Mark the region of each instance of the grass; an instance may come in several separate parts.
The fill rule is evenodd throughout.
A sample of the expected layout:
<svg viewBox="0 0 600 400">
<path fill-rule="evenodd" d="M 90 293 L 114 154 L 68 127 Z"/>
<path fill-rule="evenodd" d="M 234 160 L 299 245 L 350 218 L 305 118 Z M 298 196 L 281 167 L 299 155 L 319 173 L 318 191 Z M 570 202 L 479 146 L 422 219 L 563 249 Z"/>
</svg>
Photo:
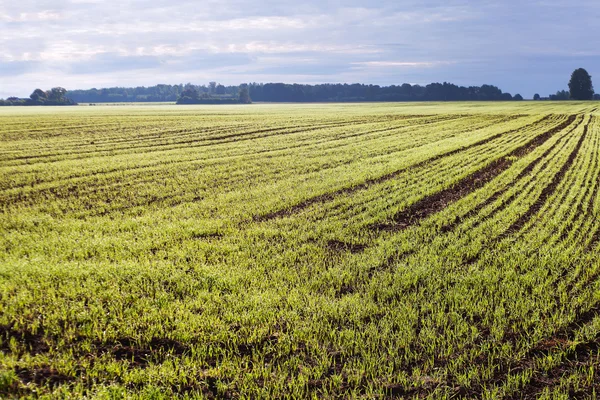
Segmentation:
<svg viewBox="0 0 600 400">
<path fill-rule="evenodd" d="M 160 106 L 4 108 L 0 114 L 0 397 L 61 398 L 390 398 L 592 398 L 599 388 L 598 353 L 600 346 L 600 198 L 600 104 L 592 102 L 504 103 L 329 104 L 226 106 Z"/>
</svg>

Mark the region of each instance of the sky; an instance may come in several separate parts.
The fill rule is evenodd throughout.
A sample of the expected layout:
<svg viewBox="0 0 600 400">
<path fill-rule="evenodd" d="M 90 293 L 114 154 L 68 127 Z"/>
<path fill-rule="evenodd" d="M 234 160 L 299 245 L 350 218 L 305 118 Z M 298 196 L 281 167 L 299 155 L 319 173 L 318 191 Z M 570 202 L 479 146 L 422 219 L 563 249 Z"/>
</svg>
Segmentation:
<svg viewBox="0 0 600 400">
<path fill-rule="evenodd" d="M 15 96 L 27 97 L 36 87 L 47 89 L 57 86 L 73 89 L 184 83 L 205 84 L 212 80 L 230 86 L 248 82 L 322 83 L 421 84 L 446 81 L 465 86 L 491 84 L 513 94 L 519 93 L 528 98 L 539 92 L 543 96 L 566 88 L 571 72 L 578 67 L 587 68 L 600 93 L 600 1 L 596 0 L 420 0 L 350 0 L 346 1 L 312 0 L 0 0 L 0 98 Z"/>
</svg>

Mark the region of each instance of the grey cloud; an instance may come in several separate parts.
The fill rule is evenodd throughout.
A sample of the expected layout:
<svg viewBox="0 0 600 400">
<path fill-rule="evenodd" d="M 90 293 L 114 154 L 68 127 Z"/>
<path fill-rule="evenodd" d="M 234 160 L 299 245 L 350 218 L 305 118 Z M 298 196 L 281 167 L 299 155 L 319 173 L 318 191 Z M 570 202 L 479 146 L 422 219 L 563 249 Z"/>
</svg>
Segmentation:
<svg viewBox="0 0 600 400">
<path fill-rule="evenodd" d="M 107 81 L 117 85 L 129 85 L 133 77 L 143 76 L 150 84 L 213 74 L 213 79 L 233 84 L 257 79 L 312 82 L 316 79 L 388 84 L 405 82 L 418 83 L 447 80 L 462 84 L 492 83 L 512 91 L 551 91 L 561 85 L 566 71 L 579 66 L 587 67 L 593 76 L 600 74 L 598 59 L 588 56 L 596 54 L 596 44 L 591 38 L 600 36 L 600 4 L 595 0 L 579 0 L 576 7 L 566 0 L 445 0 L 385 0 L 374 2 L 359 0 L 309 0 L 302 2 L 287 0 L 267 0 L 259 2 L 247 0 L 122 0 L 118 2 L 94 0 L 23 0 L 0 2 L 0 49 L 0 81 L 11 79 L 10 86 L 24 94 L 29 93 L 31 82 L 44 79 L 52 81 L 52 85 L 71 86 L 69 80 L 81 87 L 92 87 Z"/>
</svg>

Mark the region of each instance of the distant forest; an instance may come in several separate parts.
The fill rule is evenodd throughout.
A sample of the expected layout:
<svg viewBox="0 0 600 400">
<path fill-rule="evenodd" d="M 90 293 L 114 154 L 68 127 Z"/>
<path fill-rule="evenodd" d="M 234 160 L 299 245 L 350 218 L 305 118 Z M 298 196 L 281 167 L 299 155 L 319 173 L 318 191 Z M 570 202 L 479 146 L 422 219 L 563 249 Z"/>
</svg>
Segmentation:
<svg viewBox="0 0 600 400">
<path fill-rule="evenodd" d="M 253 101 L 276 102 L 352 102 L 375 101 L 498 101 L 524 100 L 520 94 L 513 96 L 492 85 L 487 85 L 467 87 L 463 87 L 448 83 L 433 83 L 425 86 L 405 84 L 398 86 L 394 85 L 385 87 L 376 85 L 354 84 L 329 84 L 309 85 L 276 83 L 262 84 L 251 83 L 249 87 L 250 96 Z"/>
<path fill-rule="evenodd" d="M 77 103 L 132 102 L 166 102 L 177 101 L 182 97 L 189 98 L 186 93 L 197 93 L 194 103 L 229 103 L 238 97 L 242 88 L 247 87 L 252 101 L 265 102 L 354 102 L 377 101 L 474 101 L 523 100 L 522 96 L 503 92 L 498 87 L 490 85 L 463 87 L 448 83 L 433 83 L 425 86 L 405 84 L 398 86 L 384 86 L 360 84 L 326 84 L 312 85 L 273 83 L 255 83 L 239 86 L 226 86 L 211 82 L 208 86 L 188 84 L 184 85 L 159 85 L 151 87 L 93 89 L 68 91 L 67 96 Z M 188 104 L 192 101 L 181 101 Z"/>
<path fill-rule="evenodd" d="M 0 105 L 71 105 L 79 103 L 161 102 L 176 102 L 180 104 L 232 104 L 256 102 L 385 102 L 438 101 L 519 101 L 524 99 L 520 94 L 512 95 L 493 85 L 463 87 L 448 83 L 432 83 L 425 86 L 408 84 L 385 86 L 358 84 L 319 84 L 315 85 L 272 83 L 253 83 L 236 86 L 225 86 L 211 81 L 208 85 L 181 84 L 177 85 L 160 84 L 155 86 L 130 88 L 122 87 L 67 91 L 62 88 L 54 88 L 48 91 L 36 89 L 29 98 L 24 99 L 13 97 L 0 101 Z M 579 94 L 572 96 L 569 91 L 563 90 L 544 98 L 536 93 L 533 100 L 567 100 L 571 98 L 578 98 Z M 593 88 L 590 81 L 588 91 L 582 98 L 600 100 L 600 94 L 593 95 Z M 580 86 L 570 84 L 574 89 Z"/>
<path fill-rule="evenodd" d="M 190 83 L 186 84 L 173 85 L 161 84 L 149 87 L 134 87 L 130 88 L 120 87 L 105 88 L 101 89 L 75 90 L 68 91 L 67 96 L 77 103 L 104 103 L 127 102 L 176 102 L 186 90 L 190 90 L 198 92 L 202 98 L 216 100 L 227 100 L 228 103 L 233 99 L 237 99 L 239 90 L 239 86 L 226 86 L 228 87 L 212 82 L 208 85 L 194 85 Z"/>
<path fill-rule="evenodd" d="M 271 83 L 252 83 L 239 86 L 226 86 L 212 82 L 208 85 L 181 84 L 177 85 L 160 85 L 149 87 L 123 88 L 117 87 L 112 88 L 68 91 L 67 96 L 78 103 L 133 102 L 171 102 L 176 101 L 180 104 L 228 104 L 238 102 L 246 103 L 250 100 L 256 102 L 366 102 L 397 101 L 401 102 L 412 101 L 519 101 L 524 99 L 520 94 L 511 95 L 492 85 L 473 86 L 467 87 L 446 83 L 432 83 L 425 86 L 408 84 L 384 86 L 361 84 L 320 84 L 316 85 Z M 569 100 L 569 91 L 560 91 L 547 97 L 536 96 L 535 100 Z M 600 100 L 600 95 L 595 95 L 595 99 Z"/>
<path fill-rule="evenodd" d="M 29 98 L 10 97 L 5 100 L 0 99 L 0 106 L 46 106 L 44 105 L 60 106 L 77 105 L 74 101 L 66 96 L 67 90 L 61 87 L 56 87 L 46 91 L 39 89 L 35 89 L 32 93 Z"/>
</svg>

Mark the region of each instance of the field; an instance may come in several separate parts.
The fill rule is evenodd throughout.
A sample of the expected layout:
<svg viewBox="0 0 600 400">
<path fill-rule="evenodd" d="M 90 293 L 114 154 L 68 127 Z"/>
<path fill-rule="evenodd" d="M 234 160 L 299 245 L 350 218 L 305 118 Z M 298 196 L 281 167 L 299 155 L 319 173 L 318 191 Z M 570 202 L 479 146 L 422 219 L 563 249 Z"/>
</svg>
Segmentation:
<svg viewBox="0 0 600 400">
<path fill-rule="evenodd" d="M 226 106 L 127 106 L 2 108 L 0 116 L 0 397 L 95 398 L 508 398 L 593 398 L 600 384 L 600 103 L 513 102 L 509 103 L 341 104 Z"/>
</svg>

